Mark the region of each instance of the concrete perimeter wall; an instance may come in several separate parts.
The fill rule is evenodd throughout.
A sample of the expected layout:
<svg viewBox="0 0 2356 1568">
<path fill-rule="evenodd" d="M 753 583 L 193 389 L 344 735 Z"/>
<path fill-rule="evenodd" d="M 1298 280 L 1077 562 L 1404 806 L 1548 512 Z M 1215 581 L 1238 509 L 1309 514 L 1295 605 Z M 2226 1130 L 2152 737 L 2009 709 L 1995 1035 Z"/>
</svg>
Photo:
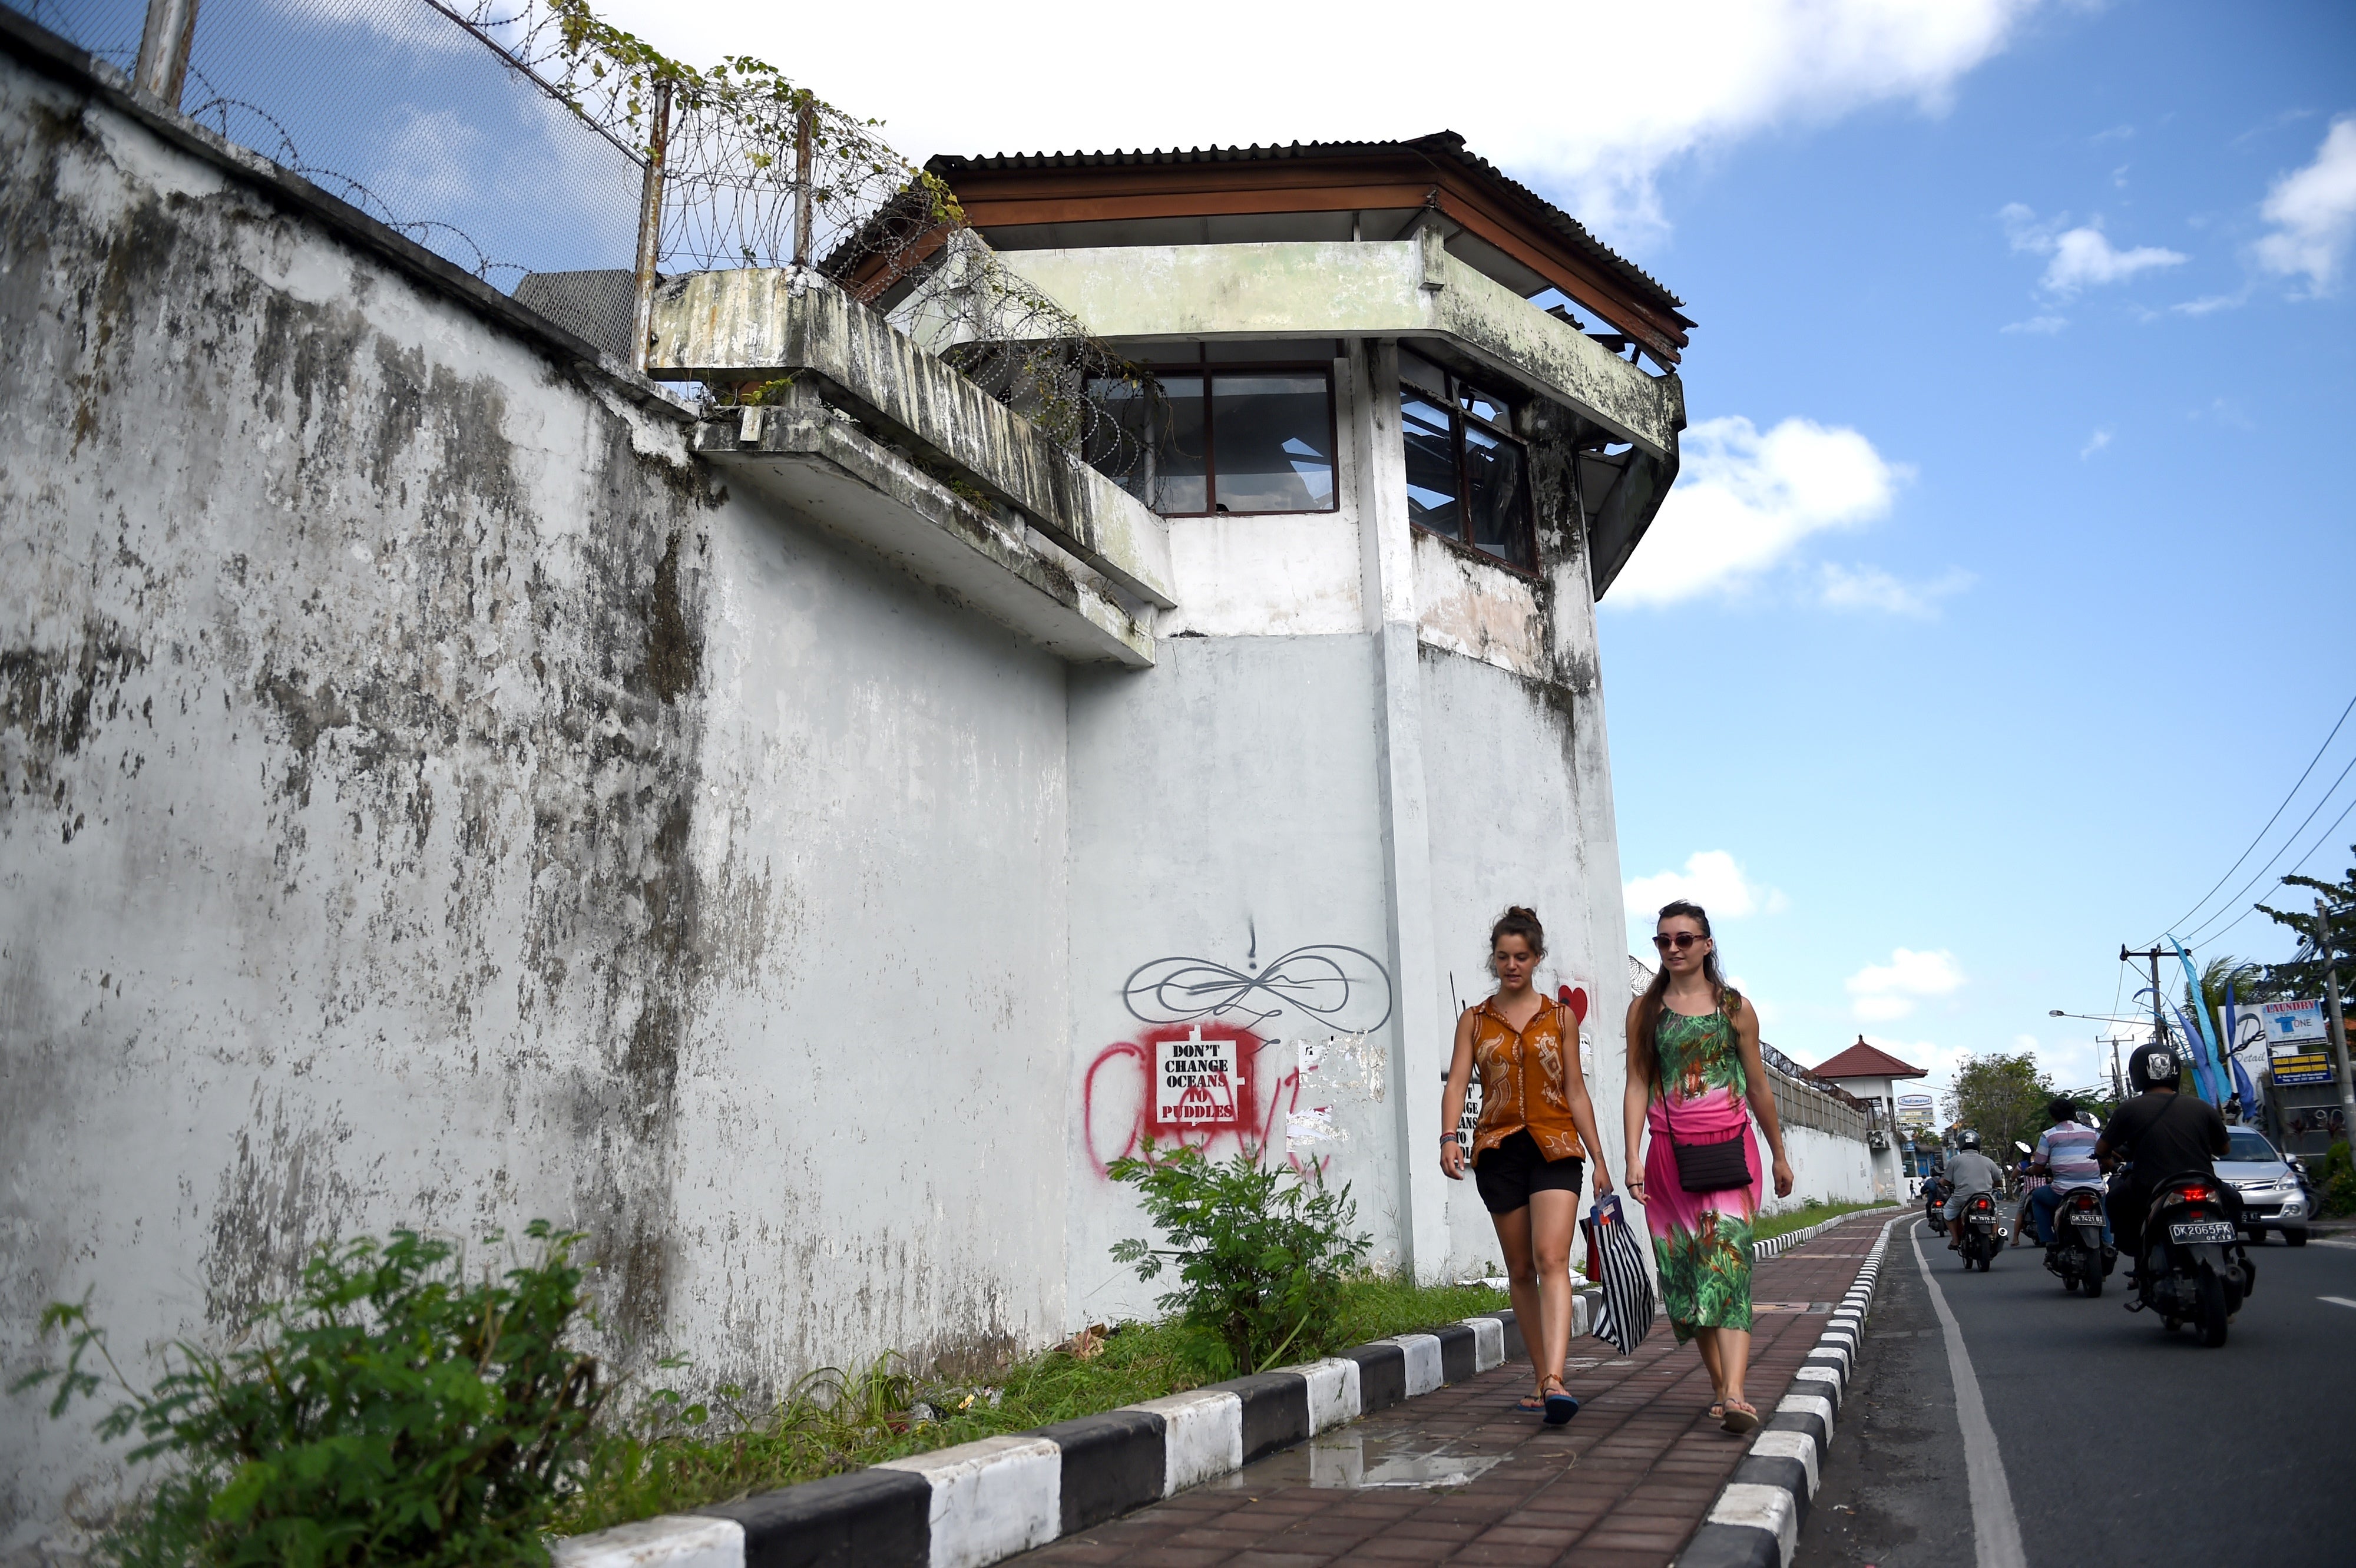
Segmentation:
<svg viewBox="0 0 2356 1568">
<path fill-rule="evenodd" d="M 931 1356 L 1036 1343 L 1063 1330 L 1067 1027 L 1063 666 L 988 623 L 724 494 L 687 459 L 682 425 L 327 229 L 299 206 L 63 81 L 0 61 L 0 1367 L 27 1366 L 42 1304 L 83 1296 L 134 1369 L 177 1336 L 219 1343 L 324 1240 L 408 1225 L 466 1239 L 541 1216 L 589 1231 L 608 1352 L 626 1366 L 683 1351 L 706 1377 L 770 1385 L 813 1364 L 899 1348 Z M 53 1424 L 23 1399 L 0 1412 L 0 1544 L 12 1551 L 110 1491 L 82 1416 Z"/>
</svg>

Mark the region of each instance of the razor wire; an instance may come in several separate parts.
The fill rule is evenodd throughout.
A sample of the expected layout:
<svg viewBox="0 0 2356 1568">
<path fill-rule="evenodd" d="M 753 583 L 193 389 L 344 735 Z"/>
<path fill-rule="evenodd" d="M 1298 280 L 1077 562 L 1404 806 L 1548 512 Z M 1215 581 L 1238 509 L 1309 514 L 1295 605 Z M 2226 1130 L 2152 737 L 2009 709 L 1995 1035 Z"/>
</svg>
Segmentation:
<svg viewBox="0 0 2356 1568">
<path fill-rule="evenodd" d="M 1159 404 L 1151 378 L 1098 340 L 1069 311 L 1023 279 L 972 229 L 950 188 L 894 150 L 875 122 L 844 113 L 756 58 L 734 55 L 699 70 L 597 18 L 584 0 L 204 0 L 181 110 L 209 130 L 293 172 L 620 358 L 629 358 L 628 301 L 647 168 L 659 156 L 661 199 L 654 260 L 659 274 L 805 264 L 903 329 L 1069 450 L 1135 489 Z M 137 54 L 145 0 L 16 0 L 34 20 L 127 72 Z M 766 381 L 703 387 L 712 402 L 758 401 Z"/>
</svg>

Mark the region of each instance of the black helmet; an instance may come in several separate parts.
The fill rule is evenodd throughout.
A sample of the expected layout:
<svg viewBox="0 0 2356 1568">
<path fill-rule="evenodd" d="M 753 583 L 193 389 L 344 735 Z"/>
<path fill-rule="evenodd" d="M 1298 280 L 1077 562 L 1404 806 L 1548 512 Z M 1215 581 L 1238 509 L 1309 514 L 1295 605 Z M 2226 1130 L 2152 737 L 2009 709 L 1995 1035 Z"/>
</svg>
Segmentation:
<svg viewBox="0 0 2356 1568">
<path fill-rule="evenodd" d="M 1981 1137 L 1976 1131 L 1969 1129 L 1963 1129 L 1954 1135 L 1954 1145 L 1960 1151 L 1978 1151 L 1981 1147 Z"/>
<path fill-rule="evenodd" d="M 2147 1091 L 2156 1085 L 2164 1085 L 2173 1090 L 2180 1080 L 2181 1066 L 2172 1048 L 2163 1044 L 2152 1044 L 2137 1049 L 2129 1058 L 2129 1079 L 2137 1093 Z"/>
</svg>

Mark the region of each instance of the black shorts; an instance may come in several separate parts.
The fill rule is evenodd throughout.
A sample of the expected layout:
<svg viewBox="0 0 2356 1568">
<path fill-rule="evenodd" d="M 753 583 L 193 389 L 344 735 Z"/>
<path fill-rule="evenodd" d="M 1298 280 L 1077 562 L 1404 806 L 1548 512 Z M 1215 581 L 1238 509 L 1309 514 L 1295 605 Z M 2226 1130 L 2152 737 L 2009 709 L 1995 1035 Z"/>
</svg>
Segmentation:
<svg viewBox="0 0 2356 1568">
<path fill-rule="evenodd" d="M 1580 1189 L 1584 1161 L 1576 1155 L 1550 1161 L 1544 1156 L 1527 1128 L 1516 1131 L 1481 1155 L 1474 1167 L 1474 1181 L 1483 1202 L 1491 1214 L 1504 1215 L 1527 1207 L 1532 1192 L 1565 1191 L 1576 1196 Z"/>
</svg>

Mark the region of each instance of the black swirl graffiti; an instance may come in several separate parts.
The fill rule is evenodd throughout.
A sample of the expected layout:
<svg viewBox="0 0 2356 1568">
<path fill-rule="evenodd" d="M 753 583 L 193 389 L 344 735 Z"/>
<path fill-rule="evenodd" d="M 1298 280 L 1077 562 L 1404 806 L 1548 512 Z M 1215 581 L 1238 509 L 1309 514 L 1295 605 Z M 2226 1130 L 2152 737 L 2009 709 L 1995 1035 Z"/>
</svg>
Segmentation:
<svg viewBox="0 0 2356 1568">
<path fill-rule="evenodd" d="M 1181 1024 L 1217 1016 L 1241 1022 L 1252 1029 L 1291 1008 L 1348 1033 L 1369 1034 L 1387 1024 L 1394 1006 L 1391 981 L 1382 963 L 1364 950 L 1340 944 L 1313 944 L 1291 950 L 1263 966 L 1239 971 L 1208 959 L 1177 956 L 1151 960 L 1133 972 L 1122 987 L 1123 1001 L 1133 1015 L 1146 1024 Z M 1347 1021 L 1374 1012 L 1379 1000 L 1379 1015 L 1364 1024 Z"/>
</svg>

